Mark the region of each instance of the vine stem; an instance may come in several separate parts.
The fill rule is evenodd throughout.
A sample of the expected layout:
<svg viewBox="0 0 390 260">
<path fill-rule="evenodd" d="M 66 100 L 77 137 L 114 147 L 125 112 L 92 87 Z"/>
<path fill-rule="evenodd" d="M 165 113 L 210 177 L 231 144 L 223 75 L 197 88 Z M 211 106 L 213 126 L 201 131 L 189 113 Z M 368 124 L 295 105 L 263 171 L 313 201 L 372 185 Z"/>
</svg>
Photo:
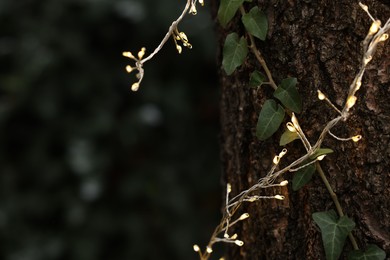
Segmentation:
<svg viewBox="0 0 390 260">
<path fill-rule="evenodd" d="M 263 69 L 266 74 L 269 81 L 269 83 L 274 90 L 278 89 L 277 88 L 277 86 L 273 79 L 272 74 L 269 69 L 260 51 L 256 48 L 256 44 L 253 36 L 249 33 L 247 33 L 248 37 L 249 37 L 250 43 L 249 47 L 256 58 L 261 65 Z M 243 17 L 246 13 L 246 12 L 244 8 L 242 4 L 240 7 L 241 16 L 242 15 Z"/>
<path fill-rule="evenodd" d="M 319 162 L 317 160 L 316 165 L 316 169 L 319 174 L 329 193 L 334 203 L 339 216 L 342 217 L 344 216 L 344 213 L 340 203 L 336 194 L 333 190 L 321 166 Z M 349 232 L 348 236 L 354 249 L 355 250 L 359 250 L 359 248 L 355 239 L 352 233 L 353 232 Z"/>
</svg>

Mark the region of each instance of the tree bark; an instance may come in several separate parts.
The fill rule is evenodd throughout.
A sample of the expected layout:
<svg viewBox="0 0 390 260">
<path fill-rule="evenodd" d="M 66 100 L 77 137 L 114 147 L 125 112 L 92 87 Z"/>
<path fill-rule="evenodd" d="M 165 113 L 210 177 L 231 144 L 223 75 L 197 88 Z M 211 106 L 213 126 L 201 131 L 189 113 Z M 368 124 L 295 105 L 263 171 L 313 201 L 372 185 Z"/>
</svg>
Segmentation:
<svg viewBox="0 0 390 260">
<path fill-rule="evenodd" d="M 342 107 L 353 79 L 359 67 L 362 54 L 361 45 L 371 24 L 370 20 L 355 0 L 320 0 L 316 1 L 306 0 L 255 0 L 243 3 L 247 12 L 256 4 L 267 14 L 269 25 L 266 42 L 256 41 L 277 83 L 287 77 L 297 77 L 300 96 L 304 99 L 303 110 L 298 116 L 302 128 L 311 142 L 315 141 L 327 121 L 335 117 L 335 111 L 317 98 L 317 89 L 321 90 L 337 107 Z M 361 134 L 364 138 L 359 142 L 341 142 L 328 136 L 322 146 L 333 149 L 334 153 L 326 157 L 321 164 L 334 190 L 337 194 L 346 215 L 355 221 L 357 227 L 352 231 L 360 248 L 364 249 L 369 244 L 375 244 L 390 254 L 390 78 L 389 74 L 390 56 L 388 40 L 379 47 L 364 76 L 362 87 L 358 92 L 357 104 L 352 109 L 350 118 L 333 129 L 334 134 L 345 137 Z M 320 230 L 312 219 L 312 213 L 335 208 L 331 198 L 317 173 L 310 183 L 295 193 L 290 186 L 263 190 L 262 195 L 282 194 L 287 198 L 283 201 L 275 200 L 261 200 L 255 203 L 243 204 L 241 213 L 248 212 L 251 217 L 235 226 L 235 231 L 244 242 L 244 247 L 229 246 L 227 259 L 325 259 Z M 256 125 L 261 106 L 267 98 L 272 98 L 273 90 L 268 86 L 262 86 L 258 91 L 248 87 L 249 75 L 254 69 L 262 70 L 252 55 L 245 62 L 232 76 L 227 76 L 221 68 L 219 75 L 221 88 L 221 133 L 223 176 L 225 183 L 231 183 L 233 196 L 255 184 L 271 168 L 273 156 L 282 150 L 278 143 L 283 127 L 270 139 L 261 142 L 255 137 Z M 225 29 L 217 25 L 219 48 L 218 62 L 221 66 L 223 44 L 227 34 L 233 32 L 245 35 L 238 13 Z M 384 22 L 390 17 L 390 2 L 370 0 L 365 2 L 373 16 Z M 299 140 L 287 145 L 288 153 L 282 161 L 283 166 L 306 153 Z M 218 1 L 211 1 L 215 20 L 218 6 Z M 347 240 L 343 252 L 352 250 L 351 243 Z M 283 174 L 283 179 L 291 180 L 291 173 Z M 340 259 L 346 258 L 345 252 Z"/>
</svg>

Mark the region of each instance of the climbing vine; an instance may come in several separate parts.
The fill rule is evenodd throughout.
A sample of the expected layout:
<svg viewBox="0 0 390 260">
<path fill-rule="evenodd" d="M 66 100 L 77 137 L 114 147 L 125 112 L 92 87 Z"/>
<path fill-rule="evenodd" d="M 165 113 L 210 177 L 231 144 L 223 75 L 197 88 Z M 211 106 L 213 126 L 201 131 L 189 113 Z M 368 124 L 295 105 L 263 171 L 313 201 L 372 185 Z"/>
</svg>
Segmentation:
<svg viewBox="0 0 390 260">
<path fill-rule="evenodd" d="M 360 250 L 352 233 L 355 226 L 354 221 L 345 215 L 336 194 L 335 194 L 319 162 L 334 151 L 330 148 L 322 147 L 323 140 L 328 135 L 340 141 L 350 141 L 357 142 L 363 137 L 359 134 L 346 138 L 338 137 L 331 132 L 332 128 L 338 124 L 346 121 L 350 116 L 350 110 L 357 102 L 356 93 L 362 85 L 362 78 L 368 65 L 373 58 L 378 44 L 388 39 L 387 33 L 390 29 L 390 18 L 383 26 L 380 20 L 373 18 L 366 5 L 358 3 L 373 22 L 363 42 L 363 53 L 359 70 L 350 86 L 348 95 L 343 105 L 340 109 L 330 101 L 322 91 L 318 89 L 318 99 L 324 101 L 337 112 L 337 116 L 329 120 L 325 125 L 316 141 L 312 143 L 306 138 L 305 131 L 300 127 L 298 116 L 302 109 L 302 99 L 297 88 L 298 80 L 292 77 L 283 79 L 278 85 L 274 80 L 260 49 L 256 45 L 256 38 L 265 42 L 268 28 L 268 22 L 265 14 L 257 5 L 247 12 L 244 6 L 244 2 L 251 2 L 251 0 L 221 0 L 218 12 L 218 19 L 223 28 L 227 26 L 232 19 L 239 12 L 241 16 L 241 21 L 245 29 L 245 35 L 240 35 L 235 32 L 229 33 L 224 41 L 222 66 L 227 75 L 231 75 L 246 61 L 249 52 L 253 54 L 260 66 L 252 72 L 248 81 L 249 86 L 257 89 L 264 86 L 269 86 L 274 90 L 273 97 L 266 100 L 262 106 L 256 127 L 256 137 L 261 141 L 268 139 L 280 128 L 286 116 L 290 118 L 280 139 L 280 145 L 284 146 L 299 139 L 307 152 L 284 168 L 279 169 L 279 163 L 288 152 L 285 147 L 273 159 L 273 163 L 265 177 L 260 178 L 257 183 L 233 196 L 231 185 L 227 184 L 224 210 L 222 218 L 219 224 L 215 229 L 204 251 L 198 245 L 194 245 L 193 250 L 198 253 L 201 260 L 209 259 L 213 251 L 214 244 L 221 242 L 244 246 L 244 242 L 240 240 L 238 234 L 231 234 L 231 227 L 241 221 L 250 218 L 249 214 L 245 213 L 237 217 L 236 214 L 243 203 L 250 203 L 262 199 L 284 199 L 283 195 L 258 196 L 256 190 L 288 185 L 288 181 L 275 182 L 287 172 L 293 172 L 292 189 L 296 192 L 310 181 L 315 172 L 319 174 L 334 203 L 336 210 L 317 212 L 312 213 L 313 221 L 317 224 L 321 232 L 325 253 L 328 260 L 338 259 L 342 253 L 345 242 L 348 236 L 354 250 L 349 253 L 349 259 L 385 259 L 385 252 L 376 245 L 368 245 L 366 250 Z M 162 49 L 164 44 L 172 37 L 178 52 L 182 53 L 182 47 L 192 48 L 185 33 L 178 30 L 178 25 L 187 13 L 196 14 L 197 3 L 204 4 L 202 0 L 188 0 L 184 9 L 178 19 L 174 21 L 160 44 L 150 55 L 145 58 L 145 47 L 139 51 L 137 57 L 129 52 L 124 52 L 123 56 L 128 57 L 134 62 L 133 66 L 129 65 L 125 68 L 129 73 L 137 69 L 137 82 L 133 83 L 131 90 L 137 91 L 144 75 L 143 65 Z"/>
</svg>

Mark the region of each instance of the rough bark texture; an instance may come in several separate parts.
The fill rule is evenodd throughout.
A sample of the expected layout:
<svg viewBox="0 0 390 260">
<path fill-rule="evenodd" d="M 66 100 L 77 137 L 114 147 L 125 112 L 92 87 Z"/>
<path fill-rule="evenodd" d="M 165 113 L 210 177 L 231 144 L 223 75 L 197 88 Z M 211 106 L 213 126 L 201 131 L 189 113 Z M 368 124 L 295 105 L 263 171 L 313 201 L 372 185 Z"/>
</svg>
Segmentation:
<svg viewBox="0 0 390 260">
<path fill-rule="evenodd" d="M 317 89 L 321 89 L 335 104 L 341 107 L 360 63 L 361 55 L 361 44 L 371 23 L 356 1 L 348 0 L 337 1 L 331 0 L 306 1 L 290 0 L 254 0 L 244 5 L 247 11 L 255 4 L 264 10 L 269 20 L 269 31 L 265 42 L 257 42 L 277 82 L 289 76 L 298 77 L 300 93 L 304 100 L 302 112 L 299 116 L 300 123 L 310 140 L 314 142 L 325 123 L 336 115 L 326 103 L 317 100 Z M 356 222 L 354 233 L 359 246 L 363 248 L 368 244 L 376 244 L 390 254 L 390 74 L 390 44 L 387 42 L 379 48 L 364 77 L 363 85 L 358 94 L 358 103 L 352 110 L 352 114 L 348 121 L 337 126 L 332 132 L 342 138 L 362 133 L 363 138 L 359 143 L 337 141 L 328 136 L 323 145 L 336 151 L 322 162 L 322 166 L 340 200 L 346 214 Z M 251 218 L 236 227 L 236 231 L 245 243 L 243 247 L 230 246 L 228 254 L 228 259 L 325 259 L 320 232 L 312 220 L 311 213 L 333 209 L 334 205 L 320 178 L 316 175 L 311 182 L 299 191 L 294 193 L 290 187 L 264 190 L 263 194 L 282 194 L 287 197 L 284 201 L 266 200 L 244 205 L 242 212 L 250 212 Z M 260 68 L 252 55 L 247 62 L 230 77 L 220 70 L 221 95 L 222 153 L 224 180 L 232 184 L 234 194 L 251 186 L 271 168 L 273 156 L 281 151 L 278 142 L 283 129 L 278 131 L 271 139 L 261 142 L 255 138 L 255 129 L 259 112 L 266 98 L 272 98 L 272 89 L 265 85 L 258 92 L 247 86 L 250 73 L 256 68 Z M 222 46 L 227 33 L 234 32 L 245 34 L 238 14 L 226 28 L 217 27 L 220 49 L 218 61 L 222 62 Z M 390 15 L 390 1 L 370 1 L 365 2 L 374 16 L 385 22 Z M 302 145 L 297 141 L 287 146 L 288 154 L 283 160 L 285 164 L 305 153 Z M 215 17 L 219 1 L 211 1 Z M 353 249 L 348 239 L 344 251 Z M 287 174 L 283 178 L 291 180 L 291 175 Z"/>
</svg>

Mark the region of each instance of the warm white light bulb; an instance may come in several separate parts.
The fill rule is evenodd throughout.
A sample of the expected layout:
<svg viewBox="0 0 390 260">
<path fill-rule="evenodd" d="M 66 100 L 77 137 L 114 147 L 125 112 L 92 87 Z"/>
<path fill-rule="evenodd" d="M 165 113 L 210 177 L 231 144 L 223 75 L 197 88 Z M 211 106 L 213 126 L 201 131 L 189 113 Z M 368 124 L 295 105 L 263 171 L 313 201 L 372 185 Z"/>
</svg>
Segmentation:
<svg viewBox="0 0 390 260">
<path fill-rule="evenodd" d="M 291 122 L 288 122 L 286 125 L 287 129 L 291 132 L 296 132 L 296 128 L 294 126 Z"/>
<path fill-rule="evenodd" d="M 357 98 L 356 96 L 352 96 L 348 98 L 346 106 L 347 106 L 347 109 L 349 109 L 355 105 Z"/>
<path fill-rule="evenodd" d="M 240 240 L 235 240 L 234 243 L 239 246 L 243 246 L 244 244 L 244 242 Z"/>
<path fill-rule="evenodd" d="M 357 141 L 361 140 L 362 136 L 360 135 L 355 135 L 357 136 L 353 136 L 352 139 L 353 142 L 359 142 Z"/>
<path fill-rule="evenodd" d="M 317 157 L 317 160 L 322 161 L 325 157 L 327 155 L 323 154 L 325 155 L 321 155 Z"/>
<path fill-rule="evenodd" d="M 245 213 L 241 215 L 239 219 L 239 220 L 243 220 L 249 218 L 249 214 L 247 213 Z"/>
<path fill-rule="evenodd" d="M 377 20 L 373 22 L 370 28 L 369 32 L 370 34 L 374 34 L 379 30 L 381 23 L 381 21 L 379 20 Z"/>
<path fill-rule="evenodd" d="M 284 196 L 280 195 L 275 195 L 274 198 L 279 200 L 283 200 L 286 198 Z"/>
<path fill-rule="evenodd" d="M 326 98 L 324 94 L 319 90 L 318 91 L 318 99 L 320 100 L 324 100 Z"/>
<path fill-rule="evenodd" d="M 273 163 L 276 164 L 278 164 L 280 160 L 280 157 L 276 155 L 273 159 Z"/>
<path fill-rule="evenodd" d="M 288 181 L 286 180 L 283 181 L 279 183 L 281 184 L 278 185 L 282 186 L 286 186 L 288 183 Z"/>
<path fill-rule="evenodd" d="M 139 88 L 139 83 L 137 82 L 135 83 L 133 83 L 131 87 L 132 92 L 133 91 L 137 91 Z"/>
<path fill-rule="evenodd" d="M 195 252 L 199 252 L 200 250 L 199 246 L 195 244 L 194 246 L 193 244 L 193 249 Z"/>
</svg>

